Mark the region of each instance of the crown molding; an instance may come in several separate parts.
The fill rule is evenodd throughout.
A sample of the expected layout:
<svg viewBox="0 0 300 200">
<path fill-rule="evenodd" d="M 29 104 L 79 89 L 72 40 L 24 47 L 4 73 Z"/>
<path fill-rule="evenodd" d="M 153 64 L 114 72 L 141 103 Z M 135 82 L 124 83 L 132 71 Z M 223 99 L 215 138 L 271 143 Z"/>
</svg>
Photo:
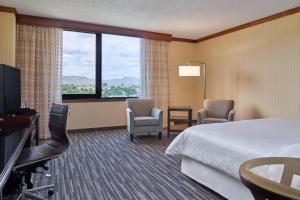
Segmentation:
<svg viewBox="0 0 300 200">
<path fill-rule="evenodd" d="M 197 40 L 189 39 L 182 38 L 172 37 L 172 41 L 182 42 L 191 43 L 197 43 Z"/>
<path fill-rule="evenodd" d="M 66 30 L 82 31 L 98 33 L 103 33 L 123 35 L 128 36 L 141 37 L 149 39 L 168 41 L 172 41 L 172 35 L 170 34 L 161 33 L 132 29 L 119 27 L 104 25 L 88 23 L 69 20 L 47 18 L 34 16 L 17 14 L 17 23 L 20 24 L 30 25 L 43 26 L 62 28 Z"/>
<path fill-rule="evenodd" d="M 1 6 L 0 7 L 0 12 L 7 12 L 16 14 L 17 12 L 16 13 L 16 8 Z"/>
<path fill-rule="evenodd" d="M 300 6 L 275 14 L 267 17 L 266 17 L 250 22 L 234 27 L 223 31 L 219 32 L 203 37 L 196 40 L 197 42 L 201 42 L 215 38 L 221 36 L 234 32 L 241 30 L 258 25 L 264 23 L 274 20 L 291 15 L 300 12 Z"/>
<path fill-rule="evenodd" d="M 300 12 L 300 6 L 266 17 L 253 21 L 231 28 L 200 38 L 195 40 L 191 39 L 180 38 L 174 37 L 170 34 L 139 30 L 120 27 L 116 27 L 112 26 L 80 22 L 70 20 L 56 19 L 47 18 L 34 16 L 17 14 L 16 8 L 0 6 L 0 12 L 6 12 L 15 13 L 17 18 L 17 23 L 20 24 L 34 25 L 43 26 L 49 26 L 67 29 L 70 30 L 98 32 L 123 35 L 140 37 L 157 40 L 172 41 L 184 42 L 189 43 L 198 43 L 228 34 L 264 23 L 284 17 Z"/>
</svg>

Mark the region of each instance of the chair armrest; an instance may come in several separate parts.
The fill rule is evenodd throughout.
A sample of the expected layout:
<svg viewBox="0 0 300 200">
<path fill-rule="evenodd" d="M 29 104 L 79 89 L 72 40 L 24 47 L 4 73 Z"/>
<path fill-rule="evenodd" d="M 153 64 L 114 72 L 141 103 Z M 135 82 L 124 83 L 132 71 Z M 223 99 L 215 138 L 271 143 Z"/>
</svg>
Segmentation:
<svg viewBox="0 0 300 200">
<path fill-rule="evenodd" d="M 228 120 L 230 121 L 234 121 L 235 115 L 235 111 L 233 110 L 231 110 L 228 115 Z"/>
<path fill-rule="evenodd" d="M 197 114 L 197 124 L 201 124 L 203 119 L 206 118 L 207 118 L 207 111 L 204 109 L 202 109 L 198 111 Z"/>
<path fill-rule="evenodd" d="M 134 114 L 132 110 L 128 108 L 126 108 L 127 120 L 127 128 L 130 133 L 130 130 L 132 130 L 134 126 Z"/>
<path fill-rule="evenodd" d="M 157 119 L 159 119 L 160 125 L 162 128 L 163 124 L 163 111 L 162 110 L 157 108 L 153 108 L 151 112 L 151 116 Z"/>
<path fill-rule="evenodd" d="M 159 119 L 162 114 L 162 110 L 161 110 L 157 108 L 152 108 L 151 115 L 153 117 Z"/>
</svg>

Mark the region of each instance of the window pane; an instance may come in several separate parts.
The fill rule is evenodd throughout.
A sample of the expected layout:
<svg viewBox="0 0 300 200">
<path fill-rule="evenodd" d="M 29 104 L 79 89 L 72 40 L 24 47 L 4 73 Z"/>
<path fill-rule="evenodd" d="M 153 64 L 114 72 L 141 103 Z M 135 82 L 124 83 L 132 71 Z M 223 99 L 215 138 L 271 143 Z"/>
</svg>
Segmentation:
<svg viewBox="0 0 300 200">
<path fill-rule="evenodd" d="M 94 34 L 77 32 L 67 31 L 63 31 L 63 62 L 62 93 L 65 94 L 96 94 L 95 83 L 95 78 L 96 60 L 95 56 L 96 48 L 96 35 Z"/>
<path fill-rule="evenodd" d="M 121 36 L 105 34 L 102 34 L 102 98 L 123 97 L 137 97 L 139 94 L 140 64 L 140 38 Z"/>
</svg>

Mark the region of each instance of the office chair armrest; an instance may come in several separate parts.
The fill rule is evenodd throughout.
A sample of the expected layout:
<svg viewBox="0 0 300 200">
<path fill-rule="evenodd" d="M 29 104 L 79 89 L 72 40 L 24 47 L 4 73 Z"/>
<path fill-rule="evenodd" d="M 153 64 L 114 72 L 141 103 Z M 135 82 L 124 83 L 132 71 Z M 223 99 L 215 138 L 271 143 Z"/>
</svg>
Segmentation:
<svg viewBox="0 0 300 200">
<path fill-rule="evenodd" d="M 203 119 L 206 118 L 207 118 L 207 111 L 204 109 L 202 109 L 198 111 L 197 114 L 197 124 L 201 124 Z"/>
<path fill-rule="evenodd" d="M 233 110 L 231 110 L 228 115 L 228 120 L 230 121 L 234 121 L 235 115 L 235 111 Z"/>
</svg>

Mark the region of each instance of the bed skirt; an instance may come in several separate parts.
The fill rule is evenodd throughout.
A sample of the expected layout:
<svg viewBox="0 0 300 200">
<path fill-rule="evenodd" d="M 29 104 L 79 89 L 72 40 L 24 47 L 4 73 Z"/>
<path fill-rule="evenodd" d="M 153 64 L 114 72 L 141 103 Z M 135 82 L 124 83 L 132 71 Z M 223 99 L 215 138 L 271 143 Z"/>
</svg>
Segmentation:
<svg viewBox="0 0 300 200">
<path fill-rule="evenodd" d="M 188 157 L 183 157 L 181 165 L 181 172 L 194 180 L 216 192 L 222 196 L 230 200 L 254 200 L 254 199 L 251 193 L 239 180 L 228 175 L 220 171 L 207 166 L 195 160 Z"/>
</svg>

